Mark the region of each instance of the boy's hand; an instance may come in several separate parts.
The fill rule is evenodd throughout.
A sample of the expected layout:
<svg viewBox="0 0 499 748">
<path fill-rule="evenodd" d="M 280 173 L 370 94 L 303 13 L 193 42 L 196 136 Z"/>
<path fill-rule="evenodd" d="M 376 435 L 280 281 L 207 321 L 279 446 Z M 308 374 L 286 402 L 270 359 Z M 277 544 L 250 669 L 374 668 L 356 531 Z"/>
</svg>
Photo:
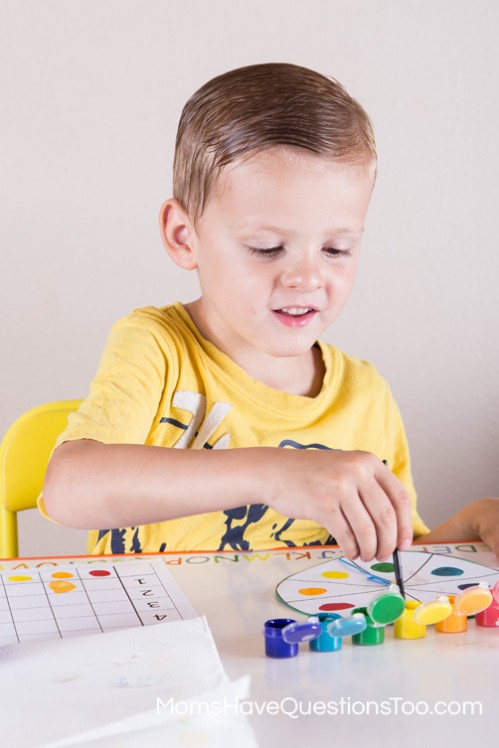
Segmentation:
<svg viewBox="0 0 499 748">
<path fill-rule="evenodd" d="M 460 509 L 457 513 L 427 534 L 417 539 L 428 543 L 472 541 L 480 539 L 489 546 L 499 561 L 499 498 L 482 498 L 471 502 Z"/>
<path fill-rule="evenodd" d="M 472 524 L 476 534 L 480 539 L 488 545 L 495 554 L 497 559 L 499 559 L 499 498 L 484 498 L 472 502 L 467 508 L 472 514 Z"/>
<path fill-rule="evenodd" d="M 280 449 L 271 451 L 269 467 L 270 481 L 271 498 L 267 501 L 275 510 L 288 517 L 313 520 L 328 530 L 337 541 L 348 558 L 353 559 L 359 556 L 365 561 L 387 558 L 395 548 L 408 549 L 413 539 L 410 497 L 404 487 L 389 469 L 373 454 L 361 451 L 319 450 L 306 450 L 300 451 Z"/>
</svg>

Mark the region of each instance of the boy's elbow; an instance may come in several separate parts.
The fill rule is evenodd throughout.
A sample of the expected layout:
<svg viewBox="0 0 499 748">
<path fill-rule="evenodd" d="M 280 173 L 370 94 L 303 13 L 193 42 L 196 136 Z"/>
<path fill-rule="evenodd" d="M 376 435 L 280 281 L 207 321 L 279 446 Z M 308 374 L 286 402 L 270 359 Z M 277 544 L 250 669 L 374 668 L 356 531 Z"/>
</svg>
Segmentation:
<svg viewBox="0 0 499 748">
<path fill-rule="evenodd" d="M 82 482 L 79 476 L 80 472 L 78 447 L 76 442 L 66 442 L 59 446 L 52 455 L 46 473 L 43 488 L 43 505 L 45 512 L 49 518 L 62 525 L 85 530 L 85 524 L 81 516 L 82 499 L 80 495 L 82 488 Z"/>
</svg>

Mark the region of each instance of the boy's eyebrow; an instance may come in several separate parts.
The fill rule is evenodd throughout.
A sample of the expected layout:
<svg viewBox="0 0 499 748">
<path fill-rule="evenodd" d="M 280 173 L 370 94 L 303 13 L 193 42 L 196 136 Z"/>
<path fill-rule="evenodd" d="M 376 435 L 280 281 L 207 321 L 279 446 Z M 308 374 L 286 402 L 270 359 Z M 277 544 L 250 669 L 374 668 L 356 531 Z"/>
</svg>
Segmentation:
<svg viewBox="0 0 499 748">
<path fill-rule="evenodd" d="M 268 225 L 264 225 L 247 223 L 243 225 L 235 227 L 237 230 L 251 232 L 259 231 L 280 234 L 298 233 L 297 232 L 288 230 L 278 226 Z M 359 229 L 345 228 L 341 227 L 328 229 L 325 233 L 326 236 L 343 235 L 359 236 L 363 234 L 365 230 L 364 224 Z"/>
</svg>

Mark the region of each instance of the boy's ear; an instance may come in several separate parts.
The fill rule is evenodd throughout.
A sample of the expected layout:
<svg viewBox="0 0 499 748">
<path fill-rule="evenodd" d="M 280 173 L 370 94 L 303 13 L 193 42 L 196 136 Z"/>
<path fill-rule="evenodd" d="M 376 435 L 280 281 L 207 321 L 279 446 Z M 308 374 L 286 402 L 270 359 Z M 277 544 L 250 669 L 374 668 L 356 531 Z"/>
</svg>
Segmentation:
<svg viewBox="0 0 499 748">
<path fill-rule="evenodd" d="M 197 266 L 193 251 L 193 242 L 197 234 L 187 213 L 180 203 L 175 199 L 168 199 L 163 205 L 160 212 L 160 229 L 163 242 L 168 253 L 175 263 L 184 269 L 191 270 L 196 268 Z"/>
</svg>

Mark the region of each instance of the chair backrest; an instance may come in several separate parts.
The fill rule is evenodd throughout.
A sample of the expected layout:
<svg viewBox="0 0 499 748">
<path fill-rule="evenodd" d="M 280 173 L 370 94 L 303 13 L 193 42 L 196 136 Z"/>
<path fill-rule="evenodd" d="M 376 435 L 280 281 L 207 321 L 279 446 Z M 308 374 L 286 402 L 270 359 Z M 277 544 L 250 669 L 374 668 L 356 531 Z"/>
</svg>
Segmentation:
<svg viewBox="0 0 499 748">
<path fill-rule="evenodd" d="M 64 400 L 41 405 L 30 410 L 22 415 L 10 426 L 0 445 L 0 557 L 9 558 L 18 557 L 18 543 L 17 512 L 36 507 L 36 500 L 42 489 L 49 458 L 57 438 L 66 426 L 68 415 L 78 409 L 82 400 Z"/>
</svg>

